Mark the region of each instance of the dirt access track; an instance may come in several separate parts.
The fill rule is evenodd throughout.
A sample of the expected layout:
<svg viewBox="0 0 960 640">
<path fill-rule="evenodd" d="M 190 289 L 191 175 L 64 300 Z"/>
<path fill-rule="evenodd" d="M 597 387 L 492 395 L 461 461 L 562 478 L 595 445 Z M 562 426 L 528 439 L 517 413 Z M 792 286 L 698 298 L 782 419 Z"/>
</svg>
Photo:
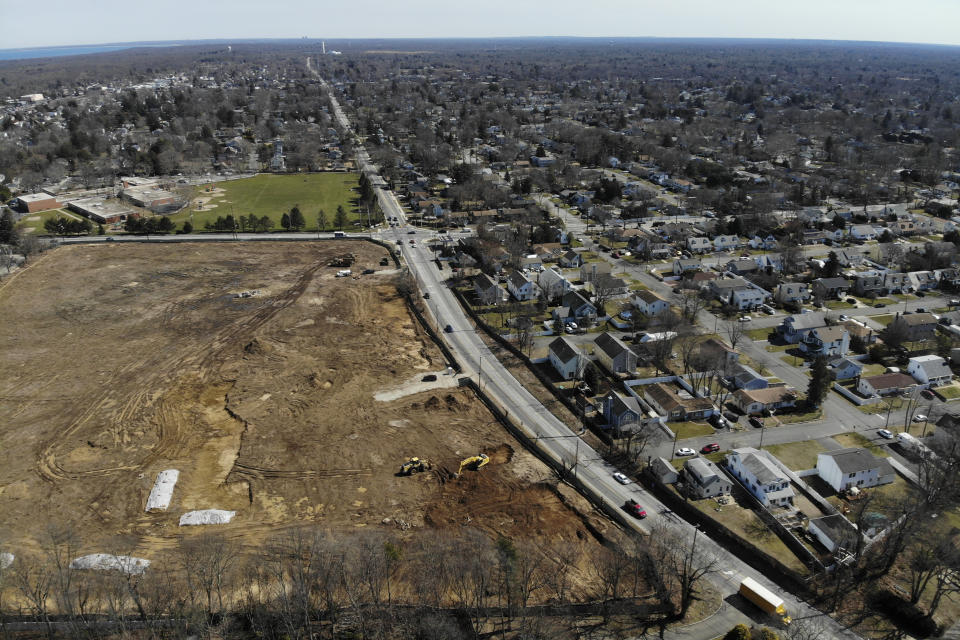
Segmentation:
<svg viewBox="0 0 960 640">
<path fill-rule="evenodd" d="M 377 266 L 387 252 L 374 244 L 355 242 L 307 242 L 299 243 L 108 244 L 63 247 L 49 253 L 0 287 L 0 540 L 13 550 L 38 547 L 49 523 L 74 526 L 86 552 L 107 551 L 120 538 L 134 543 L 137 554 L 150 558 L 205 527 L 178 528 L 179 515 L 189 510 L 211 508 L 237 510 L 235 521 L 215 528 L 252 546 L 284 528 L 312 522 L 331 530 L 377 526 L 414 535 L 417 531 L 472 526 L 511 537 L 592 544 L 585 521 L 604 529 L 580 497 L 554 483 L 550 471 L 508 435 L 470 391 L 451 386 L 395 392 L 433 372 L 443 384 L 445 361 L 393 289 L 394 268 Z M 169 511 L 146 514 L 143 507 L 157 473 L 170 467 L 181 471 Z M 352 272 L 375 267 L 374 275 L 338 278 L 328 260 L 349 251 L 358 255 Z M 397 478 L 398 466 L 410 456 L 426 457 L 437 465 L 432 472 Z M 459 479 L 451 478 L 461 458 L 488 452 L 492 463 Z M 392 390 L 385 401 L 374 400 L 375 393 Z"/>
</svg>

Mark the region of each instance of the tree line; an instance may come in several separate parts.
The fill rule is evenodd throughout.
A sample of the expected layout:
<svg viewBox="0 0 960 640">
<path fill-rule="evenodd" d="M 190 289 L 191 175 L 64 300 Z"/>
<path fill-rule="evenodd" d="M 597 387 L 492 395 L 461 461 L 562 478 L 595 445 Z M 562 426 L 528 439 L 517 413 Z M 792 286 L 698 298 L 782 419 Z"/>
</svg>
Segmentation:
<svg viewBox="0 0 960 640">
<path fill-rule="evenodd" d="M 156 560 L 143 574 L 70 569 L 71 560 L 81 555 L 82 542 L 70 529 L 51 527 L 39 551 L 19 553 L 9 566 L 0 565 L 0 633 L 12 623 L 29 619 L 39 622 L 50 636 L 91 638 L 143 630 L 160 639 L 199 634 L 270 639 L 355 637 L 364 638 L 553 638 L 582 637 L 582 626 L 588 622 L 624 638 L 683 618 L 700 595 L 704 577 L 716 570 L 716 559 L 693 540 L 666 529 L 648 537 L 629 537 L 621 545 L 560 541 L 545 543 L 491 536 L 477 529 L 399 537 L 383 531 L 331 532 L 309 527 L 290 530 L 254 547 L 242 547 L 232 536 L 210 533 L 182 537 L 175 550 Z M 108 552 L 117 555 L 135 555 L 136 540 L 118 538 Z"/>
</svg>

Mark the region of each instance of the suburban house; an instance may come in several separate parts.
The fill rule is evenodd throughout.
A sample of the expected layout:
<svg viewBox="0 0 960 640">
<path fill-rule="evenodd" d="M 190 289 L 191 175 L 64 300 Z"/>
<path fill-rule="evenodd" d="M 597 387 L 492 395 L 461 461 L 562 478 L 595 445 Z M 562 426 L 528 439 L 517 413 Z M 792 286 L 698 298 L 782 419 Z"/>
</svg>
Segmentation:
<svg viewBox="0 0 960 640">
<path fill-rule="evenodd" d="M 779 332 L 785 341 L 792 344 L 798 344 L 814 329 L 827 326 L 823 313 L 819 312 L 812 312 L 794 315 L 786 317 L 777 328 L 777 332 Z"/>
<path fill-rule="evenodd" d="M 812 356 L 845 356 L 849 349 L 850 335 L 843 326 L 836 325 L 834 326 L 819 327 L 809 330 L 800 344 L 801 351 Z"/>
<path fill-rule="evenodd" d="M 763 453 L 752 447 L 733 449 L 727 457 L 727 468 L 741 483 L 744 487 L 766 507 L 778 507 L 792 504 L 794 493 L 787 476 L 782 470 Z"/>
<path fill-rule="evenodd" d="M 753 309 L 765 303 L 770 294 L 764 290 L 752 285 L 742 278 L 723 278 L 710 281 L 708 285 L 709 289 L 718 300 L 725 304 L 731 305 L 741 310 Z"/>
<path fill-rule="evenodd" d="M 733 273 L 737 275 L 745 275 L 754 273 L 758 271 L 759 267 L 756 261 L 750 258 L 741 258 L 737 259 L 731 260 L 725 265 L 725 271 Z"/>
<path fill-rule="evenodd" d="M 601 273 L 596 276 L 590 284 L 591 288 L 595 294 L 603 293 L 606 297 L 617 296 L 623 296 L 629 292 L 629 284 L 621 278 L 606 274 Z"/>
<path fill-rule="evenodd" d="M 732 395 L 732 402 L 742 412 L 748 415 L 755 415 L 773 411 L 782 408 L 789 408 L 794 407 L 797 399 L 797 393 L 795 389 L 784 386 L 777 386 L 753 390 L 739 389 Z"/>
<path fill-rule="evenodd" d="M 833 553 L 841 549 L 850 552 L 857 548 L 858 531 L 855 527 L 844 515 L 838 513 L 810 519 L 807 527 L 808 531 L 828 552 Z"/>
<path fill-rule="evenodd" d="M 687 237 L 687 249 L 692 252 L 701 253 L 709 252 L 713 250 L 713 244 L 709 238 L 696 236 Z"/>
<path fill-rule="evenodd" d="M 895 479 L 895 471 L 885 458 L 876 457 L 864 448 L 851 447 L 817 454 L 816 468 L 818 476 L 836 491 L 841 492 L 853 487 L 863 488 L 877 486 L 892 483 Z"/>
<path fill-rule="evenodd" d="M 850 288 L 850 282 L 844 278 L 835 277 L 831 278 L 819 278 L 813 281 L 812 286 L 812 292 L 815 297 L 819 299 L 839 299 L 845 297 Z"/>
<path fill-rule="evenodd" d="M 653 316 L 669 309 L 669 303 L 651 290 L 639 290 L 632 296 L 632 305 L 641 313 L 648 316 Z"/>
<path fill-rule="evenodd" d="M 712 337 L 699 344 L 697 357 L 702 360 L 713 359 L 722 359 L 724 367 L 731 366 L 739 360 L 739 353 L 717 338 Z"/>
<path fill-rule="evenodd" d="M 694 259 L 676 259 L 673 263 L 673 274 L 677 276 L 689 271 L 700 271 L 702 268 L 702 264 L 700 260 Z"/>
<path fill-rule="evenodd" d="M 607 424 L 614 428 L 622 431 L 634 428 L 644 420 L 644 412 L 637 398 L 630 396 L 625 396 L 615 391 L 610 391 L 603 399 L 602 406 L 603 414 Z"/>
<path fill-rule="evenodd" d="M 472 281 L 474 288 L 475 295 L 482 305 L 491 305 L 503 301 L 505 294 L 503 290 L 499 286 L 490 276 L 484 273 L 481 273 L 473 277 Z"/>
<path fill-rule="evenodd" d="M 566 268 L 579 268 L 583 263 L 581 255 L 573 250 L 569 250 L 560 257 L 559 262 L 560 265 Z"/>
<path fill-rule="evenodd" d="M 538 277 L 538 284 L 540 288 L 547 300 L 552 300 L 560 297 L 573 290 L 573 285 L 563 275 L 553 268 L 549 268 L 540 273 Z"/>
<path fill-rule="evenodd" d="M 832 370 L 835 380 L 843 380 L 855 378 L 861 375 L 863 369 L 863 365 L 857 362 L 844 357 L 840 357 L 828 362 L 828 367 Z"/>
<path fill-rule="evenodd" d="M 908 362 L 907 373 L 913 377 L 918 383 L 926 387 L 936 387 L 945 385 L 950 383 L 952 379 L 952 372 L 946 361 L 942 357 L 935 355 L 925 355 L 909 358 Z"/>
<path fill-rule="evenodd" d="M 597 316 L 597 310 L 595 306 L 589 302 L 577 291 L 571 291 L 563 296 L 561 300 L 561 306 L 556 308 L 552 312 L 555 320 L 565 321 L 569 319 L 580 322 L 584 321 L 591 323 L 595 321 Z"/>
<path fill-rule="evenodd" d="M 654 383 L 642 386 L 644 399 L 661 415 L 666 416 L 667 421 L 683 421 L 704 419 L 717 412 L 710 398 L 692 396 L 689 392 L 675 387 L 666 383 Z"/>
<path fill-rule="evenodd" d="M 507 287 L 511 295 L 518 301 L 527 301 L 536 299 L 539 294 L 539 289 L 536 283 L 530 280 L 526 275 L 519 271 L 514 270 L 507 279 Z"/>
<path fill-rule="evenodd" d="M 585 283 L 591 282 L 598 277 L 602 275 L 609 275 L 611 272 L 611 267 L 609 263 L 603 262 L 589 262 L 580 266 L 580 280 Z"/>
<path fill-rule="evenodd" d="M 860 321 L 849 319 L 841 323 L 847 330 L 851 337 L 851 339 L 856 337 L 862 340 L 866 346 L 876 342 L 877 337 L 873 330 Z"/>
<path fill-rule="evenodd" d="M 877 233 L 874 227 L 868 224 L 859 224 L 850 226 L 849 231 L 850 236 L 859 240 L 875 240 L 877 237 Z"/>
<path fill-rule="evenodd" d="M 911 391 L 916 386 L 916 382 L 911 376 L 901 373 L 887 373 L 878 375 L 860 378 L 857 389 L 859 393 L 867 397 L 890 395 L 898 393 Z"/>
<path fill-rule="evenodd" d="M 933 271 L 914 271 L 907 274 L 911 285 L 914 291 L 926 291 L 934 289 L 939 286 L 939 279 Z"/>
<path fill-rule="evenodd" d="M 898 315 L 891 324 L 891 326 L 898 325 L 906 329 L 906 340 L 912 342 L 933 339 L 936 334 L 937 320 L 931 313 L 915 313 L 908 315 Z"/>
<path fill-rule="evenodd" d="M 912 291 L 913 287 L 910 277 L 907 273 L 888 271 L 883 274 L 883 288 L 888 292 L 899 292 L 904 293 Z"/>
<path fill-rule="evenodd" d="M 685 461 L 682 474 L 685 492 L 690 496 L 699 499 L 711 498 L 722 495 L 727 495 L 731 492 L 732 484 L 729 478 L 719 469 L 715 463 L 706 458 L 696 457 Z"/>
<path fill-rule="evenodd" d="M 884 276 L 875 272 L 866 272 L 868 273 L 856 274 L 853 286 L 853 291 L 859 296 L 881 295 L 884 291 Z"/>
<path fill-rule="evenodd" d="M 576 379 L 579 375 L 583 356 L 579 349 L 561 336 L 552 341 L 548 347 L 548 357 L 551 364 L 562 378 L 566 380 Z"/>
<path fill-rule="evenodd" d="M 770 386 L 769 381 L 752 368 L 744 364 L 737 363 L 732 366 L 730 380 L 735 389 L 743 389 L 752 390 L 765 389 Z"/>
<path fill-rule="evenodd" d="M 713 238 L 713 245 L 717 251 L 725 251 L 735 249 L 740 246 L 740 241 L 738 237 L 734 235 L 719 235 Z"/>
<path fill-rule="evenodd" d="M 609 333 L 603 332 L 593 341 L 596 347 L 594 354 L 599 362 L 605 366 L 608 370 L 614 373 L 633 373 L 637 366 L 637 355 L 624 343 L 618 338 Z"/>
<path fill-rule="evenodd" d="M 774 288 L 773 295 L 774 300 L 781 304 L 798 303 L 803 303 L 809 301 L 812 295 L 810 288 L 806 283 L 785 282 L 779 284 Z"/>
</svg>

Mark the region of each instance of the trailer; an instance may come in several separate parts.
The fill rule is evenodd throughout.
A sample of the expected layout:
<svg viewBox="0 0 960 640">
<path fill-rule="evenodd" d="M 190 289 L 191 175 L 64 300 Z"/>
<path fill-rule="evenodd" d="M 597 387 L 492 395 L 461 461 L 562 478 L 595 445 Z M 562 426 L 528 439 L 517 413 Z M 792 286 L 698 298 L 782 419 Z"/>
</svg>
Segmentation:
<svg viewBox="0 0 960 640">
<path fill-rule="evenodd" d="M 739 594 L 765 612 L 770 615 L 779 617 L 784 624 L 790 624 L 791 619 L 786 610 L 783 599 L 778 596 L 768 589 L 759 584 L 756 580 L 747 577 L 742 580 L 739 591 Z"/>
</svg>

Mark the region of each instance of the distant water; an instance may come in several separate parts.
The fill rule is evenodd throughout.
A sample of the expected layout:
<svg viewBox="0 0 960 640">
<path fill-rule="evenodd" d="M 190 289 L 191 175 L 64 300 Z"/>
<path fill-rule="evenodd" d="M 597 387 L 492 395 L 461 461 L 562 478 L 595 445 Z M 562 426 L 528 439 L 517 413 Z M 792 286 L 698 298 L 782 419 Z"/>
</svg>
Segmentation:
<svg viewBox="0 0 960 640">
<path fill-rule="evenodd" d="M 0 61 L 36 58 L 43 58 L 89 54 L 116 51 L 141 45 L 108 45 L 74 46 L 39 48 L 5 49 L 0 49 Z"/>
</svg>

